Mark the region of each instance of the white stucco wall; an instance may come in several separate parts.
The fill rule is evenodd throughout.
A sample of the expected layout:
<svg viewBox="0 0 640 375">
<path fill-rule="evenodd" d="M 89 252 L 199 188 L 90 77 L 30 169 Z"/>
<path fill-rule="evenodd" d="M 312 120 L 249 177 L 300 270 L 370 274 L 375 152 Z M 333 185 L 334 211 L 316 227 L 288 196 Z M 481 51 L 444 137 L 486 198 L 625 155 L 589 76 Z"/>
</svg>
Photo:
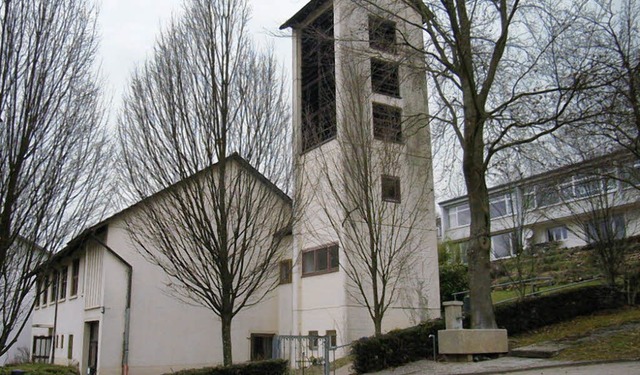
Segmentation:
<svg viewBox="0 0 640 375">
<path fill-rule="evenodd" d="M 436 235 L 429 133 L 426 121 L 427 105 L 426 80 L 419 67 L 423 64 L 420 53 L 410 57 L 405 54 L 408 50 L 401 50 L 397 56 L 386 55 L 381 57 L 401 60 L 401 99 L 371 93 L 370 83 L 363 90 L 365 106 L 371 107 L 370 100 L 401 107 L 405 118 L 422 118 L 423 123 L 403 124 L 406 138 L 403 144 L 390 146 L 380 141 L 372 142 L 376 152 L 381 153 L 391 147 L 396 149 L 398 163 L 384 173 L 401 177 L 403 209 L 397 210 L 407 215 L 417 206 L 421 217 L 412 226 L 412 251 L 416 253 L 415 260 L 407 271 L 407 283 L 400 288 L 404 296 L 413 294 L 413 298 L 399 298 L 389 310 L 384 321 L 384 330 L 409 326 L 419 321 L 416 315 L 439 317 L 439 303 Z M 334 35 L 336 40 L 337 138 L 300 155 L 299 136 L 301 118 L 299 85 L 300 63 L 299 31 L 294 30 L 294 138 L 298 140 L 296 149 L 298 186 L 302 186 L 310 180 L 316 182 L 311 189 L 305 190 L 300 221 L 294 225 L 294 252 L 298 254 L 306 249 L 329 243 L 340 243 L 340 262 L 345 266 L 345 236 L 339 234 L 342 210 L 337 203 L 326 179 L 337 186 L 347 180 L 342 177 L 341 164 L 350 162 L 340 147 L 347 126 L 356 126 L 344 120 L 350 116 L 344 113 L 347 102 L 353 101 L 354 90 L 348 89 L 345 83 L 353 72 L 360 69 L 368 76 L 369 59 L 380 53 L 369 48 L 368 35 L 368 12 L 349 1 L 335 0 L 334 5 Z M 317 331 L 320 335 L 328 329 L 336 329 L 339 346 L 355 339 L 373 334 L 373 325 L 367 311 L 349 295 L 349 282 L 343 268 L 339 272 L 301 277 L 299 267 L 294 270 L 294 308 L 297 312 L 299 334 Z M 381 6 L 394 8 L 393 13 L 420 22 L 418 14 L 391 1 L 380 1 Z M 422 45 L 422 34 L 418 29 L 410 30 L 398 20 L 397 28 L 417 45 Z M 419 281 L 424 287 L 419 296 L 423 306 L 419 309 L 414 284 Z M 335 216 L 333 227 L 325 216 L 327 211 Z"/>
</svg>

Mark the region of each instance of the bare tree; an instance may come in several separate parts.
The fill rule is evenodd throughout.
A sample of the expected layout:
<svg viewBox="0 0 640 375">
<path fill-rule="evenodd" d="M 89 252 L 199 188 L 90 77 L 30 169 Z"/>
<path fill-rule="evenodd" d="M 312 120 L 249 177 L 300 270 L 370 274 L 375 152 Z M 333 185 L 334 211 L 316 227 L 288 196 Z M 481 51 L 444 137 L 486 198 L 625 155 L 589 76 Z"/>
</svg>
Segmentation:
<svg viewBox="0 0 640 375">
<path fill-rule="evenodd" d="M 126 176 L 132 187 L 133 198 L 143 200 L 139 205 L 141 213 L 127 223 L 130 235 L 146 258 L 163 269 L 169 279 L 169 286 L 175 297 L 207 308 L 221 320 L 224 365 L 232 364 L 231 324 L 234 317 L 242 310 L 259 302 L 277 283 L 277 263 L 281 255 L 283 238 L 291 224 L 291 199 L 263 176 L 282 186 L 286 186 L 290 165 L 288 152 L 289 134 L 289 114 L 286 93 L 273 55 L 257 51 L 247 36 L 248 6 L 245 0 L 190 0 L 185 4 L 184 13 L 159 37 L 153 58 L 134 74 L 119 127 Z M 157 198 L 144 199 L 159 191 Z"/>
<path fill-rule="evenodd" d="M 594 33 L 594 49 L 598 52 L 593 58 L 595 67 L 593 75 L 602 82 L 602 87 L 590 93 L 590 99 L 601 106 L 600 116 L 592 122 L 580 125 L 575 136 L 582 139 L 585 134 L 599 140 L 603 143 L 612 144 L 625 149 L 634 154 L 636 159 L 640 158 L 640 4 L 634 0 L 592 0 L 590 11 L 583 17 Z M 584 142 L 578 142 L 578 148 L 582 148 Z"/>
<path fill-rule="evenodd" d="M 559 182 L 559 190 L 552 192 L 559 195 L 569 216 L 569 224 L 568 229 L 584 241 L 592 251 L 593 261 L 603 273 L 608 284 L 613 288 L 617 285 L 619 277 L 627 273 L 625 268 L 632 265 L 628 257 L 634 246 L 627 233 L 635 233 L 637 228 L 633 227 L 635 220 L 628 216 L 634 214 L 626 208 L 634 206 L 637 199 L 638 192 L 634 189 L 629 189 L 630 186 L 621 183 L 604 169 L 597 169 L 589 172 L 585 171 L 580 174 Z"/>
<path fill-rule="evenodd" d="M 101 98 L 94 63 L 97 45 L 96 24 L 96 10 L 85 1 L 73 0 L 58 2 L 39 0 L 9 1 L 0 1 L 0 293 L 3 299 L 1 307 L 0 355 L 6 352 L 15 342 L 33 307 L 33 295 L 29 293 L 34 284 L 33 270 L 45 261 L 50 253 L 97 215 L 104 192 L 99 189 L 105 181 L 108 163 Z"/>
<path fill-rule="evenodd" d="M 423 20 L 422 27 L 428 37 L 425 46 L 413 46 L 425 51 L 432 98 L 431 108 L 432 128 L 443 127 L 442 134 L 450 134 L 461 150 L 462 168 L 470 207 L 469 280 L 472 315 L 471 324 L 473 328 L 496 328 L 491 297 L 490 256 L 491 242 L 487 174 L 495 157 L 505 150 L 524 144 L 538 141 L 565 125 L 592 115 L 593 103 L 580 101 L 580 91 L 590 87 L 589 75 L 585 73 L 590 66 L 590 59 L 584 58 L 591 37 L 577 16 L 583 7 L 583 2 L 527 1 L 427 1 L 403 0 L 419 9 Z M 374 2 L 367 0 L 357 0 L 370 6 L 375 6 Z"/>
</svg>

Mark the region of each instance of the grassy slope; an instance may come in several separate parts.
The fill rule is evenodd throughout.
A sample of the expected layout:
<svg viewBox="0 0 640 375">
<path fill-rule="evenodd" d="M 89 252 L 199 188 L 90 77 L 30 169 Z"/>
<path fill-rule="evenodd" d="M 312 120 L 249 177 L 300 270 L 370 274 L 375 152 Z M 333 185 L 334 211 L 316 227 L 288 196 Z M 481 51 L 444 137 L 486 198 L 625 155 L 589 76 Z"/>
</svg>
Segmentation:
<svg viewBox="0 0 640 375">
<path fill-rule="evenodd" d="M 573 345 L 555 358 L 563 360 L 600 360 L 623 359 L 640 359 L 640 306 L 612 311 L 606 311 L 589 316 L 580 317 L 567 322 L 551 325 L 526 334 L 515 336 L 510 339 L 510 347 L 519 347 L 545 341 L 562 341 Z M 636 324 L 634 328 L 607 335 L 594 335 L 594 333 L 614 329 L 628 323 Z M 587 340 L 579 340 L 588 336 L 592 337 Z"/>
</svg>

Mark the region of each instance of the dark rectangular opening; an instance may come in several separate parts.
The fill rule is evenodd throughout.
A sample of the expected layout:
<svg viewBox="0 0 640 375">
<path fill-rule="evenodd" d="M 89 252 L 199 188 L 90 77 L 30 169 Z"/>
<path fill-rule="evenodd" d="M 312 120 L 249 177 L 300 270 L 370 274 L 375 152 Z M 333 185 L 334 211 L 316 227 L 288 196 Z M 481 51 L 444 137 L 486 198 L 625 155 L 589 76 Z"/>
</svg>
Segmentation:
<svg viewBox="0 0 640 375">
<path fill-rule="evenodd" d="M 259 361 L 263 360 L 272 359 L 273 334 L 251 334 L 251 361 Z"/>
<path fill-rule="evenodd" d="M 400 178 L 393 176 L 383 175 L 381 178 L 381 184 L 382 200 L 384 201 L 397 203 L 401 201 Z"/>
<path fill-rule="evenodd" d="M 369 42 L 371 48 L 386 52 L 395 53 L 396 51 L 396 23 L 376 16 L 369 16 Z"/>
<path fill-rule="evenodd" d="M 373 92 L 395 97 L 400 97 L 399 78 L 399 68 L 398 64 L 377 59 L 371 59 L 371 79 Z"/>
<path fill-rule="evenodd" d="M 374 138 L 380 140 L 396 142 L 402 142 L 402 131 L 401 120 L 402 110 L 397 107 L 377 103 L 373 103 L 372 108 L 373 128 Z"/>
<path fill-rule="evenodd" d="M 301 31 L 301 105 L 302 113 L 301 134 L 302 148 L 303 152 L 334 138 L 336 134 L 335 75 L 335 63 L 333 13 L 333 7 L 319 16 Z"/>
</svg>

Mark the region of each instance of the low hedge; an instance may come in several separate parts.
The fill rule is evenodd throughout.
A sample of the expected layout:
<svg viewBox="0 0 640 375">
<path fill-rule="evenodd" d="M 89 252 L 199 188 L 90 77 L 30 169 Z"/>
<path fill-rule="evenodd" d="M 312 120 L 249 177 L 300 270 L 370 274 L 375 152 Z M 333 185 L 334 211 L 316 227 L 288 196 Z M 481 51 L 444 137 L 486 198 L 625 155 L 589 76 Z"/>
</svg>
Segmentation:
<svg viewBox="0 0 640 375">
<path fill-rule="evenodd" d="M 607 286 L 590 286 L 533 298 L 529 298 L 517 303 L 511 303 L 496 306 L 495 313 L 498 326 L 507 330 L 510 335 L 519 334 L 549 325 L 566 321 L 579 316 L 588 315 L 602 310 L 618 308 L 624 305 L 625 299 L 624 294 Z"/>
<path fill-rule="evenodd" d="M 548 325 L 569 320 L 578 316 L 587 315 L 603 310 L 621 307 L 626 299 L 623 294 L 606 286 L 591 286 L 528 299 L 521 302 L 499 305 L 495 307 L 496 320 L 499 327 L 507 329 L 510 335 L 522 333 Z M 431 357 L 433 350 L 432 341 L 429 337 L 430 333 L 436 335 L 438 330 L 445 329 L 444 320 L 436 320 L 405 329 L 393 331 L 377 337 L 362 338 L 354 342 L 351 347 L 351 352 L 353 359 L 353 369 L 358 373 L 362 373 L 378 371 L 388 368 L 397 367 L 406 363 Z M 464 323 L 467 328 L 469 321 L 467 316 Z"/>
<path fill-rule="evenodd" d="M 437 331 L 445 328 L 444 321 L 440 319 L 423 323 L 413 327 L 392 331 L 386 334 L 375 337 L 362 338 L 352 343 L 351 348 L 351 353 L 353 360 L 352 369 L 358 373 L 363 373 L 377 371 L 392 367 L 396 367 L 414 361 L 426 358 L 433 355 L 433 349 L 432 340 L 429 335 L 437 335 Z"/>
<path fill-rule="evenodd" d="M 25 375 L 79 375 L 79 371 L 77 367 L 71 366 L 65 366 L 48 364 L 30 363 L 15 365 L 9 365 L 5 367 L 0 367 L 0 375 L 10 375 L 13 370 L 20 370 L 24 371 Z"/>
<path fill-rule="evenodd" d="M 197 369 L 188 369 L 166 374 L 163 375 L 264 375 L 285 375 L 289 373 L 288 361 L 281 359 L 274 359 L 272 360 L 250 362 L 228 366 L 209 367 Z"/>
</svg>

